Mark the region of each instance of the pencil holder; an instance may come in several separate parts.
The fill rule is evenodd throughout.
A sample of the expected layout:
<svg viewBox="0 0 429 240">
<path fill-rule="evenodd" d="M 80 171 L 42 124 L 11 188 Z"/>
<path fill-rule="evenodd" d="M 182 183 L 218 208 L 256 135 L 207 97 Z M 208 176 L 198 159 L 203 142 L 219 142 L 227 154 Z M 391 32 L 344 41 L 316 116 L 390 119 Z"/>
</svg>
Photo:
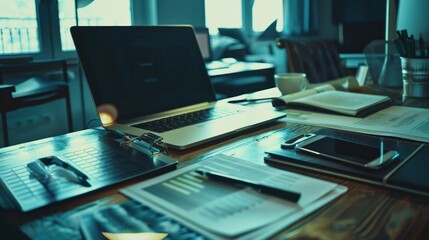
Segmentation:
<svg viewBox="0 0 429 240">
<path fill-rule="evenodd" d="M 412 97 L 419 98 L 429 98 L 429 58 L 411 58 L 401 57 L 401 61 L 403 84 L 403 98 Z"/>
</svg>

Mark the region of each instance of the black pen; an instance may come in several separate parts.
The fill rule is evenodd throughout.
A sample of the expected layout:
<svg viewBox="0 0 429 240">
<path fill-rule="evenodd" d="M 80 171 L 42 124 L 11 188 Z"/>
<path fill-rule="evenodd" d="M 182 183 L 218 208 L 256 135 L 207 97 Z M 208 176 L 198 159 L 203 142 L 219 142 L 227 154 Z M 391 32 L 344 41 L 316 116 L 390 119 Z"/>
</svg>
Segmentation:
<svg viewBox="0 0 429 240">
<path fill-rule="evenodd" d="M 407 57 L 406 49 L 405 48 L 403 43 L 400 38 L 395 38 L 393 41 L 401 57 Z"/>
<path fill-rule="evenodd" d="M 242 103 L 247 102 L 251 103 L 252 102 L 263 101 L 272 100 L 273 98 L 271 97 L 269 98 L 263 98 L 251 99 L 247 99 L 231 100 L 227 102 L 230 103 Z"/>
<path fill-rule="evenodd" d="M 73 166 L 64 161 L 57 157 L 53 156 L 52 163 L 53 163 L 62 168 L 70 171 L 74 174 L 75 174 L 78 181 L 81 185 L 86 186 L 90 186 L 90 184 L 87 180 L 89 179 L 88 176 Z"/>
<path fill-rule="evenodd" d="M 419 41 L 419 46 L 421 54 L 420 53 L 421 57 L 425 57 L 425 51 L 424 40 L 422 34 L 420 34 Z"/>
<path fill-rule="evenodd" d="M 415 51 L 415 40 L 414 35 L 411 35 L 409 39 L 410 49 L 410 51 L 411 57 L 415 57 L 416 52 Z"/>
<path fill-rule="evenodd" d="M 257 183 L 252 182 L 244 179 L 240 179 L 240 178 L 222 174 L 220 173 L 208 171 L 196 170 L 198 174 L 205 176 L 211 179 L 219 181 L 225 183 L 229 183 L 240 186 L 250 187 L 255 190 L 264 194 L 270 195 L 276 197 L 282 198 L 295 203 L 300 199 L 301 195 L 300 193 L 295 192 L 265 185 Z"/>
</svg>

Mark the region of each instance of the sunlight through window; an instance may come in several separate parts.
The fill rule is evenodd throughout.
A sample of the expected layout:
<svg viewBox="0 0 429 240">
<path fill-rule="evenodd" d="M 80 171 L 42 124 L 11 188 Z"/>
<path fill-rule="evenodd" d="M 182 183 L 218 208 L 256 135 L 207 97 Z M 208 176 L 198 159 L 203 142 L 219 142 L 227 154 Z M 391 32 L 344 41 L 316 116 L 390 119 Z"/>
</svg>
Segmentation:
<svg viewBox="0 0 429 240">
<path fill-rule="evenodd" d="M 31 53 L 40 52 L 39 31 L 36 13 L 36 8 L 35 1 L 25 0 L 1 0 L 0 15 L 0 54 L 8 54 Z"/>
<path fill-rule="evenodd" d="M 211 33 L 216 32 L 218 28 L 242 28 L 242 4 L 241 0 L 205 0 L 205 9 L 206 25 L 210 30 Z"/>
<path fill-rule="evenodd" d="M 264 31 L 274 20 L 277 20 L 277 28 L 276 28 L 278 32 L 282 31 L 283 27 L 283 5 L 282 0 L 255 0 L 252 10 L 253 31 L 258 32 Z"/>
<path fill-rule="evenodd" d="M 78 4 L 78 25 L 83 26 L 122 25 L 128 26 L 131 25 L 131 15 L 130 0 L 116 0 L 114 3 L 110 0 L 89 0 L 85 1 L 81 1 L 81 4 Z M 58 0 L 58 6 L 60 21 L 61 40 L 62 50 L 64 51 L 75 50 L 74 45 L 70 33 L 70 27 L 76 25 L 74 1 L 66 0 Z"/>
</svg>

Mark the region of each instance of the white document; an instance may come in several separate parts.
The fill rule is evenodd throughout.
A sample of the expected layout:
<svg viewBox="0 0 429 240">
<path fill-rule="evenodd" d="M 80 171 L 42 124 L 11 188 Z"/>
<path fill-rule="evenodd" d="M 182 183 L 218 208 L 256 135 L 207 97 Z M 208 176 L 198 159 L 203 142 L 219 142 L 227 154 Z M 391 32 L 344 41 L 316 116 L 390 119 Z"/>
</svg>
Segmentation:
<svg viewBox="0 0 429 240">
<path fill-rule="evenodd" d="M 288 122 L 311 125 L 338 129 L 363 133 L 381 136 L 395 137 L 424 142 L 429 143 L 429 109 L 407 107 L 401 106 L 393 106 L 375 113 L 364 118 L 350 117 L 327 114 L 291 109 L 288 110 L 288 116 L 283 120 Z"/>
<path fill-rule="evenodd" d="M 215 238 L 232 238 L 253 239 L 264 235 L 269 236 L 314 211 L 343 193 L 348 189 L 334 183 L 321 180 L 259 164 L 223 155 L 219 155 L 195 164 L 185 167 L 155 178 L 121 190 L 126 195 L 172 217 L 197 231 Z M 301 199 L 296 203 L 262 194 L 249 188 L 241 188 L 205 178 L 194 172 L 196 170 L 213 171 L 284 189 L 301 193 Z"/>
</svg>

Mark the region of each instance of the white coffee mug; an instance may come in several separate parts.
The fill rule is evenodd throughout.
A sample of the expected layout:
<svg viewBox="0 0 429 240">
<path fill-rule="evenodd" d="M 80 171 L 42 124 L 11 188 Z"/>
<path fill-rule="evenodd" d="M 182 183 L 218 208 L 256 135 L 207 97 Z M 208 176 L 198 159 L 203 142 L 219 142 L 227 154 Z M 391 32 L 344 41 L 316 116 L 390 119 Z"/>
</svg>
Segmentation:
<svg viewBox="0 0 429 240">
<path fill-rule="evenodd" d="M 305 90 L 308 87 L 309 83 L 305 73 L 278 73 L 280 74 L 275 74 L 274 79 L 275 77 L 275 84 L 282 94 L 283 95 L 284 95 Z"/>
</svg>

